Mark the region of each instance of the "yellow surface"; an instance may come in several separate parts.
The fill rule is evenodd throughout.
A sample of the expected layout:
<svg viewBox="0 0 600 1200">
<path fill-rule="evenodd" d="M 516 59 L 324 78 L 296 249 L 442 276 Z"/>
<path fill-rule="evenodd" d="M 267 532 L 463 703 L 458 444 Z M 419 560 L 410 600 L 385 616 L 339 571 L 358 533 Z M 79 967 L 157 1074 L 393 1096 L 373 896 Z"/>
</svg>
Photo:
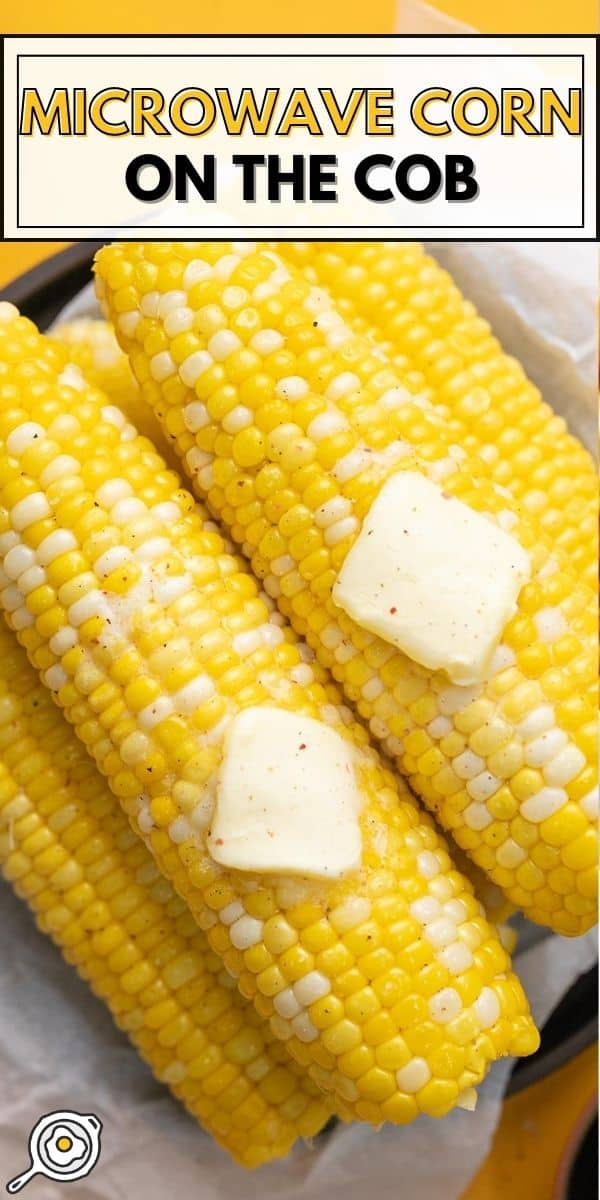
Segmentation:
<svg viewBox="0 0 600 1200">
<path fill-rule="evenodd" d="M 597 1091 L 598 1045 L 593 1045 L 552 1075 L 508 1100 L 489 1155 L 475 1180 L 464 1195 L 463 1200 L 534 1200 L 560 1200 L 561 1193 L 554 1192 L 555 1182 L 571 1137 L 583 1115 L 593 1102 Z"/>
<path fill-rule="evenodd" d="M 24 242 L 0 242 L 0 288 L 4 288 L 10 281 L 37 264 L 66 247 L 69 243 L 57 242 Z"/>
<path fill-rule="evenodd" d="M 301 5 L 281 4 L 279 0 L 260 0 L 257 5 L 248 5 L 245 0 L 212 0 L 201 5 L 195 0 L 180 0 L 178 4 L 165 5 L 163 0 L 148 0 L 128 6 L 120 0 L 95 0 L 83 6 L 79 0 L 56 0 L 50 7 L 46 0 L 30 0 L 26 5 L 9 5 L 3 16 L 3 33 L 138 33 L 190 34 L 213 33 L 340 33 L 367 32 L 392 32 L 396 13 L 394 0 L 373 0 L 369 5 L 367 22 L 363 5 L 349 3 L 345 0 L 307 0 Z"/>
<path fill-rule="evenodd" d="M 503 4 L 486 4 L 479 0 L 436 0 L 432 7 L 482 32 L 491 34 L 512 33 L 595 33 L 598 29 L 598 0 L 571 0 L 568 4 L 563 0 L 517 0 L 503 0 Z"/>
<path fill-rule="evenodd" d="M 133 5 L 124 5 L 121 0 L 95 0 L 83 6 L 78 0 L 58 0 L 50 7 L 45 0 L 29 0 L 27 5 L 7 5 L 3 18 L 3 33 L 183 33 L 266 32 L 289 33 L 376 33 L 393 32 L 401 0 L 372 0 L 366 13 L 365 5 L 341 0 L 307 0 L 303 5 L 281 4 L 279 0 L 263 0 L 251 7 L 243 0 L 216 0 L 200 5 L 194 0 L 180 0 L 179 4 L 165 6 L 162 0 L 149 0 Z M 435 0 L 433 7 L 486 33 L 504 33 L 597 32 L 598 13 L 596 0 L 527 0 L 506 0 L 500 5 L 486 4 L 479 0 Z"/>
</svg>

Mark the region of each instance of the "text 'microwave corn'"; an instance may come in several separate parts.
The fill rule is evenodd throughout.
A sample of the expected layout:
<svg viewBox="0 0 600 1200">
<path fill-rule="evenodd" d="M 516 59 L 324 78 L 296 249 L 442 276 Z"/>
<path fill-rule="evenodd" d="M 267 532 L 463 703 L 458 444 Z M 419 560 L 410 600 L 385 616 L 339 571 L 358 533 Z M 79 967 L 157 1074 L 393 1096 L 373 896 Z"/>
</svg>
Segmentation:
<svg viewBox="0 0 600 1200">
<path fill-rule="evenodd" d="M 314 648 L 418 792 L 479 866 L 533 919 L 568 935 L 582 932 L 596 920 L 596 898 L 595 597 L 524 518 L 504 490 L 478 477 L 463 449 L 447 442 L 442 422 L 402 386 L 402 380 L 382 353 L 351 333 L 330 300 L 270 251 L 212 243 L 109 246 L 98 255 L 99 288 L 145 396 L 177 449 L 196 487 L 245 551 L 270 595 Z M 508 531 L 529 556 L 532 578 L 520 591 L 517 614 L 507 623 L 484 684 L 451 687 L 445 671 L 429 672 L 386 641 L 363 629 L 335 604 L 332 593 L 339 572 L 383 483 L 403 470 L 415 470 Z"/>
<path fill-rule="evenodd" d="M 17 641 L 1 622 L 0 637 L 0 869 L 18 895 L 28 903 L 41 930 L 50 935 L 68 961 L 107 1004 L 117 1024 L 126 1032 L 154 1071 L 220 1144 L 245 1166 L 254 1166 L 286 1154 L 297 1136 L 313 1136 L 329 1117 L 329 1106 L 286 1056 L 286 1051 L 240 995 L 188 910 L 159 871 L 91 761 L 34 673 Z"/>
<path fill-rule="evenodd" d="M 4 573 L 0 602 L 32 662 L 88 748 L 163 871 L 185 899 L 242 990 L 313 1079 L 341 1099 L 347 1113 L 374 1123 L 410 1121 L 420 1111 L 443 1115 L 483 1077 L 489 1063 L 503 1053 L 529 1053 L 538 1041 L 521 987 L 466 881 L 454 870 L 441 839 L 369 748 L 365 731 L 335 706 L 260 599 L 254 582 L 224 550 L 216 534 L 205 531 L 195 506 L 153 450 L 95 390 L 60 382 L 46 341 L 37 353 L 31 323 L 2 308 L 0 331 L 0 559 Z M 223 868 L 209 854 L 213 808 L 221 803 L 221 774 L 231 752 L 225 739 L 240 712 L 258 714 L 265 706 L 326 731 L 353 761 L 343 784 L 356 788 L 361 806 L 355 817 L 362 844 L 359 868 L 335 881 Z M 328 795 L 318 799 L 327 812 Z"/>
<path fill-rule="evenodd" d="M 505 353 L 487 324 L 463 296 L 447 272 L 417 245 L 408 243 L 295 243 L 279 245 L 280 254 L 305 270 L 307 278 L 328 290 L 344 317 L 358 329 L 378 335 L 403 371 L 414 371 L 414 388 L 427 390 L 435 406 L 439 405 L 452 437 L 490 470 L 493 479 L 519 500 L 530 517 L 567 552 L 574 568 L 595 588 L 597 575 L 597 473 L 591 455 L 567 429 L 565 422 L 544 403 L 537 388 L 527 378 L 519 362 Z"/>
</svg>

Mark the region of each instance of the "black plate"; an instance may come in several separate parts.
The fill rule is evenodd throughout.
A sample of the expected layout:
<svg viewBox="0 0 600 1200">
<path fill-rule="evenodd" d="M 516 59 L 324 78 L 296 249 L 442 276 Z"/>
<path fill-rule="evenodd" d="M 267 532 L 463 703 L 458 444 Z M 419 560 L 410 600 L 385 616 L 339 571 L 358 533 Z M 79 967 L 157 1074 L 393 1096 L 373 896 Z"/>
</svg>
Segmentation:
<svg viewBox="0 0 600 1200">
<path fill-rule="evenodd" d="M 515 1092 L 532 1084 L 559 1067 L 594 1041 L 598 1031 L 598 970 L 597 965 L 578 979 L 564 997 L 543 1028 L 541 1047 L 535 1055 L 518 1061 L 509 1084 L 509 1092 Z M 62 307 L 91 280 L 90 269 L 95 253 L 104 243 L 88 243 L 77 243 L 21 276 L 0 293 L 0 299 L 11 301 L 42 328 L 47 328 Z"/>
<path fill-rule="evenodd" d="M 0 300 L 13 302 L 22 313 L 34 321 L 42 329 L 46 329 L 53 321 L 62 307 L 91 280 L 91 266 L 95 253 L 105 243 L 99 242 L 78 243 L 53 256 L 19 277 L 0 292 Z"/>
</svg>

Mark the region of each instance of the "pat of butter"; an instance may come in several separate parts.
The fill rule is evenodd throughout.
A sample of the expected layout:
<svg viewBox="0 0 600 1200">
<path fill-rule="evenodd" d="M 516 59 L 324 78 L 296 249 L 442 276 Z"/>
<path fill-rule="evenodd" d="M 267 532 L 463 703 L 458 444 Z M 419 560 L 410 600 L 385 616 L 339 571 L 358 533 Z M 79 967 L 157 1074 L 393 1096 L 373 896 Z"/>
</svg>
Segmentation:
<svg viewBox="0 0 600 1200">
<path fill-rule="evenodd" d="M 218 782 L 215 812 L 208 840 L 209 853 L 217 863 L 240 870 L 297 874 L 319 878 L 338 878 L 360 865 L 362 844 L 359 817 L 361 805 L 353 748 L 335 730 L 318 721 L 269 706 L 248 708 L 231 720 L 225 739 L 224 755 Z"/>
<path fill-rule="evenodd" d="M 516 610 L 518 594 L 531 573 L 530 558 L 515 538 L 417 472 L 397 472 L 384 485 L 365 518 L 359 536 L 346 557 L 333 590 L 333 601 L 360 625 L 398 647 L 415 662 L 432 670 L 443 669 L 455 684 L 472 684 L 482 681 L 506 624 Z"/>
</svg>

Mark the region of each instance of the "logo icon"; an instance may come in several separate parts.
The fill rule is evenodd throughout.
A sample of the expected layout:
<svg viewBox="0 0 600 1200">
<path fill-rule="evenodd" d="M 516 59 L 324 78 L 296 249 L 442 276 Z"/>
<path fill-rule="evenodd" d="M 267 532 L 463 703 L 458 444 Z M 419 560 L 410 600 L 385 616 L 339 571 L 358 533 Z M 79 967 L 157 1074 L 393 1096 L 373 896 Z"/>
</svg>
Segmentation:
<svg viewBox="0 0 600 1200">
<path fill-rule="evenodd" d="M 82 1114 L 65 1110 L 46 1114 L 36 1123 L 29 1136 L 30 1163 L 28 1168 L 9 1182 L 5 1189 L 11 1195 L 20 1191 L 37 1173 L 55 1181 L 70 1182 L 87 1176 L 97 1163 L 101 1149 L 100 1138 L 102 1123 L 95 1114 Z"/>
</svg>

